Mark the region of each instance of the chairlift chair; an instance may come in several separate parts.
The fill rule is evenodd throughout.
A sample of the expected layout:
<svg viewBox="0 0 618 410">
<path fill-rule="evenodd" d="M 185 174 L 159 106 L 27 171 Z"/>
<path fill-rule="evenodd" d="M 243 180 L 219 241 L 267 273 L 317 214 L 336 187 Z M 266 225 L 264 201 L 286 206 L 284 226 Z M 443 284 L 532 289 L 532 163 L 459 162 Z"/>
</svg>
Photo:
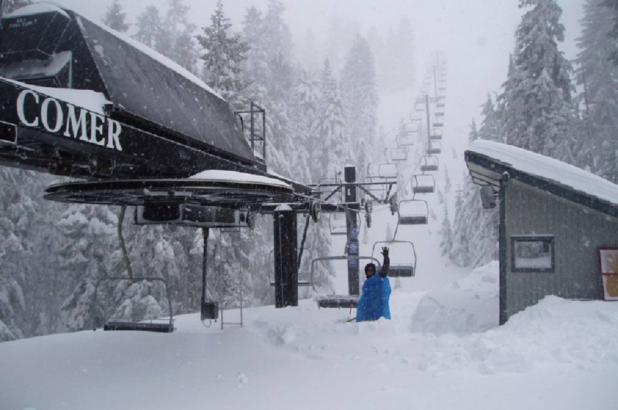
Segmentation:
<svg viewBox="0 0 618 410">
<path fill-rule="evenodd" d="M 347 308 L 351 309 L 356 307 L 358 302 L 358 295 L 344 295 L 333 294 L 329 295 L 317 295 L 316 300 L 319 308 Z M 341 261 L 347 261 L 348 257 L 347 255 L 342 255 L 340 256 L 333 256 L 321 257 L 313 259 L 311 263 L 311 273 L 310 280 L 313 284 L 317 268 L 317 264 L 320 262 Z M 369 261 L 375 263 L 379 270 L 380 267 L 380 263 L 378 259 L 368 256 L 359 256 L 358 259 L 362 261 L 363 260 Z M 318 291 L 314 286 L 314 290 Z"/>
<path fill-rule="evenodd" d="M 347 219 L 346 212 L 333 212 L 335 213 L 330 213 L 329 220 L 330 234 L 334 236 L 338 236 L 347 235 Z"/>
<path fill-rule="evenodd" d="M 105 277 L 98 280 L 95 285 L 93 306 L 101 312 L 104 310 L 98 304 L 98 289 L 103 282 L 114 282 L 129 281 L 131 284 L 139 282 L 155 282 L 163 284 L 167 300 L 168 310 L 169 315 L 168 319 L 161 319 L 157 322 L 150 320 L 151 321 L 136 322 L 104 319 L 103 330 L 108 331 L 145 331 L 161 333 L 170 333 L 174 331 L 173 322 L 173 312 L 168 284 L 165 279 L 158 277 Z M 95 315 L 99 317 L 100 315 Z"/>
<path fill-rule="evenodd" d="M 418 194 L 433 193 L 435 190 L 435 179 L 433 175 L 429 174 L 420 174 L 412 176 L 412 184 L 413 194 Z"/>
<path fill-rule="evenodd" d="M 429 216 L 429 207 L 426 201 L 418 199 L 411 199 L 409 200 L 403 200 L 399 203 L 398 218 L 398 225 L 424 225 L 428 224 Z"/>
<path fill-rule="evenodd" d="M 444 111 L 436 111 L 435 113 L 435 117 L 444 117 L 445 115 Z"/>
<path fill-rule="evenodd" d="M 389 150 L 390 154 L 390 157 L 391 161 L 398 162 L 404 162 L 408 160 L 408 150 L 404 148 L 393 148 Z"/>
<path fill-rule="evenodd" d="M 389 277 L 414 277 L 416 273 L 417 257 L 414 245 L 411 241 L 392 240 L 390 241 L 381 241 L 374 243 L 372 250 L 372 257 L 376 258 L 381 252 L 382 247 L 388 247 L 391 263 L 388 274 Z"/>
<path fill-rule="evenodd" d="M 422 158 L 422 162 L 420 168 L 420 169 L 423 173 L 428 172 L 433 172 L 438 170 L 439 168 L 439 162 L 437 157 L 429 155 L 427 155 Z"/>
<path fill-rule="evenodd" d="M 377 172 L 377 177 L 381 179 L 389 179 L 393 180 L 398 178 L 398 170 L 396 164 L 390 163 L 383 163 L 378 165 Z"/>
<path fill-rule="evenodd" d="M 427 154 L 431 155 L 435 154 L 439 154 L 443 151 L 441 149 L 441 145 L 440 141 L 432 140 L 429 145 L 427 149 Z"/>
<path fill-rule="evenodd" d="M 397 139 L 397 145 L 401 148 L 406 148 L 414 145 L 414 138 L 416 134 L 415 132 L 409 131 L 410 132 L 400 134 Z"/>
</svg>

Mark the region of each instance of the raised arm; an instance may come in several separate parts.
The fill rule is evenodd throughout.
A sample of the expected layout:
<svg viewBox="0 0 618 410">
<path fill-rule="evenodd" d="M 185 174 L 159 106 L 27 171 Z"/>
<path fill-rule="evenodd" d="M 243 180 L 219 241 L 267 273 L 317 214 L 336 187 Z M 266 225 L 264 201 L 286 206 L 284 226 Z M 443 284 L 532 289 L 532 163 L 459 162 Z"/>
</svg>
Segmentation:
<svg viewBox="0 0 618 410">
<path fill-rule="evenodd" d="M 383 259 L 383 263 L 381 269 L 379 273 L 382 278 L 384 278 L 389 275 L 390 265 L 389 251 L 388 247 L 383 247 L 382 250 Z"/>
</svg>

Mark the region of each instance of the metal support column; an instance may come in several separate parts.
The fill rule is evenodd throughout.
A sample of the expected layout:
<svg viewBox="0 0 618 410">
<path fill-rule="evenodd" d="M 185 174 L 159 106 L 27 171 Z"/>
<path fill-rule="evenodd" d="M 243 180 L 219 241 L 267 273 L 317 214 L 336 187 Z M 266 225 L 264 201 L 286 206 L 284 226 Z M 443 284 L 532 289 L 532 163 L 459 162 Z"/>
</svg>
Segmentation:
<svg viewBox="0 0 618 410">
<path fill-rule="evenodd" d="M 360 210 L 360 206 L 357 202 L 357 188 L 354 184 L 356 183 L 356 169 L 354 166 L 344 167 L 345 189 L 345 202 L 348 206 L 346 213 L 348 241 L 347 252 L 348 277 L 349 295 L 360 295 L 359 270 L 359 237 L 358 214 Z"/>
<path fill-rule="evenodd" d="M 298 305 L 298 256 L 297 233 L 297 216 L 295 212 L 290 209 L 288 210 L 275 210 L 273 217 L 274 227 L 274 258 L 275 280 L 275 307 L 279 308 Z"/>
<path fill-rule="evenodd" d="M 429 95 L 425 95 L 426 111 L 427 132 L 428 150 L 431 148 L 431 138 L 432 132 L 431 121 L 430 108 L 429 99 Z"/>
</svg>

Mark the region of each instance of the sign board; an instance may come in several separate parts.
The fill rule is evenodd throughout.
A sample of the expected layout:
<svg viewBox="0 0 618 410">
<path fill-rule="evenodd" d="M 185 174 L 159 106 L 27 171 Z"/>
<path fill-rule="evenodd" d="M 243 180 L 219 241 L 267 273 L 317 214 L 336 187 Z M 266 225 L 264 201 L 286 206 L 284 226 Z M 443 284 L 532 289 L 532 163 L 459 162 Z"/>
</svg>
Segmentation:
<svg viewBox="0 0 618 410">
<path fill-rule="evenodd" d="M 599 248 L 601 270 L 603 281 L 604 292 L 605 300 L 618 300 L 618 248 Z"/>
</svg>

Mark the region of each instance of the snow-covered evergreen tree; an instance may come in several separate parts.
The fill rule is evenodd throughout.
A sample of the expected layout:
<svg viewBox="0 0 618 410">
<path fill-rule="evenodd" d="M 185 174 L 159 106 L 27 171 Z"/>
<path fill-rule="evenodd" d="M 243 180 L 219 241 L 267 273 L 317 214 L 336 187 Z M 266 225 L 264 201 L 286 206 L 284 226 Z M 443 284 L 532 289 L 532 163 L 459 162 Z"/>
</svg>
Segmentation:
<svg viewBox="0 0 618 410">
<path fill-rule="evenodd" d="M 242 83 L 241 74 L 248 46 L 240 36 L 232 32 L 232 26 L 230 20 L 224 15 L 223 2 L 219 0 L 215 10 L 211 16 L 211 24 L 202 28 L 203 34 L 198 36 L 198 41 L 203 50 L 201 58 L 203 65 L 203 76 L 205 81 L 227 99 L 241 91 L 245 87 Z"/>
<path fill-rule="evenodd" d="M 378 97 L 376 87 L 376 78 L 373 55 L 367 41 L 362 36 L 357 36 L 352 47 L 348 52 L 340 80 L 342 101 L 347 123 L 348 139 L 351 143 L 348 147 L 354 147 L 354 163 L 359 169 L 361 177 L 369 156 L 374 157 L 369 151 L 376 151 L 377 137 L 377 113 Z"/>
<path fill-rule="evenodd" d="M 441 239 L 440 246 L 442 255 L 448 255 L 452 251 L 453 245 L 453 232 L 451 223 L 448 212 L 448 206 L 444 206 L 444 213 L 440 231 L 440 235 Z"/>
<path fill-rule="evenodd" d="M 582 35 L 578 40 L 578 44 L 581 50 L 577 59 L 577 80 L 583 91 L 580 98 L 583 102 L 582 126 L 580 128 L 583 135 L 581 147 L 578 151 L 580 161 L 579 166 L 588 167 L 594 172 L 618 184 L 618 67 L 610 60 L 615 49 L 616 40 L 609 35 L 613 27 L 614 17 L 604 6 L 604 0 L 588 0 L 585 5 L 585 15 L 582 21 L 583 27 Z"/>
<path fill-rule="evenodd" d="M 73 285 L 73 289 L 62 305 L 63 317 L 63 323 L 68 330 L 78 330 L 92 328 L 97 324 L 93 314 L 98 307 L 94 303 L 96 282 L 106 276 L 112 276 L 116 273 L 112 269 L 113 264 L 110 259 L 115 247 L 117 217 L 109 207 L 89 205 L 70 205 L 56 225 L 62 235 L 61 247 L 59 253 L 62 258 L 60 267 L 66 274 L 65 280 Z M 105 298 L 105 289 L 101 289 L 100 298 L 101 306 L 106 307 L 108 302 Z"/>
<path fill-rule="evenodd" d="M 346 131 L 347 127 L 346 118 L 343 108 L 338 85 L 327 60 L 324 64 L 320 77 L 320 92 L 321 96 L 316 114 L 317 126 L 311 143 L 314 147 L 311 151 L 313 155 L 312 162 L 317 162 L 318 166 L 316 170 L 319 174 L 315 180 L 322 178 L 329 178 L 342 170 L 343 164 L 355 162 L 356 158 L 350 144 L 349 135 Z M 316 144 L 318 138 L 320 144 Z"/>
<path fill-rule="evenodd" d="M 129 25 L 126 21 L 126 13 L 124 12 L 120 3 L 118 0 L 114 0 L 112 4 L 108 8 L 104 17 L 103 22 L 104 24 L 113 29 L 120 32 L 124 32 L 128 31 Z"/>
<path fill-rule="evenodd" d="M 602 4 L 606 7 L 606 11 L 611 17 L 613 22 L 613 26 L 611 30 L 608 34 L 608 37 L 613 40 L 612 51 L 610 57 L 615 64 L 618 65 L 618 4 L 618 0 L 605 0 Z"/>
<path fill-rule="evenodd" d="M 516 46 L 511 62 L 508 76 L 501 99 L 501 116 L 504 122 L 504 132 L 506 143 L 573 163 L 574 135 L 569 132 L 574 120 L 574 107 L 572 102 L 571 65 L 557 46 L 564 40 L 564 28 L 559 20 L 562 12 L 555 0 L 520 0 L 520 7 L 526 9 L 516 33 Z"/>
<path fill-rule="evenodd" d="M 492 98 L 489 94 L 487 100 L 482 106 L 482 109 L 481 113 L 483 120 L 481 127 L 478 133 L 478 138 L 486 140 L 491 140 L 499 142 L 503 142 L 501 122 L 500 113 L 496 107 Z"/>
<path fill-rule="evenodd" d="M 470 176 L 465 174 L 463 188 L 457 195 L 452 238 L 452 244 L 448 255 L 452 261 L 461 266 L 479 266 L 498 258 L 498 229 L 499 215 L 498 208 L 485 211 L 482 207 L 479 187 L 472 182 Z M 478 131 L 474 121 L 471 126 L 469 137 L 470 141 L 474 141 L 483 133 L 491 137 L 491 134 L 487 133 L 482 128 Z"/>
<path fill-rule="evenodd" d="M 162 51 L 158 43 L 162 36 L 162 23 L 159 9 L 153 5 L 149 5 L 137 18 L 136 26 L 137 30 L 133 37 L 138 41 L 160 52 Z"/>
</svg>

